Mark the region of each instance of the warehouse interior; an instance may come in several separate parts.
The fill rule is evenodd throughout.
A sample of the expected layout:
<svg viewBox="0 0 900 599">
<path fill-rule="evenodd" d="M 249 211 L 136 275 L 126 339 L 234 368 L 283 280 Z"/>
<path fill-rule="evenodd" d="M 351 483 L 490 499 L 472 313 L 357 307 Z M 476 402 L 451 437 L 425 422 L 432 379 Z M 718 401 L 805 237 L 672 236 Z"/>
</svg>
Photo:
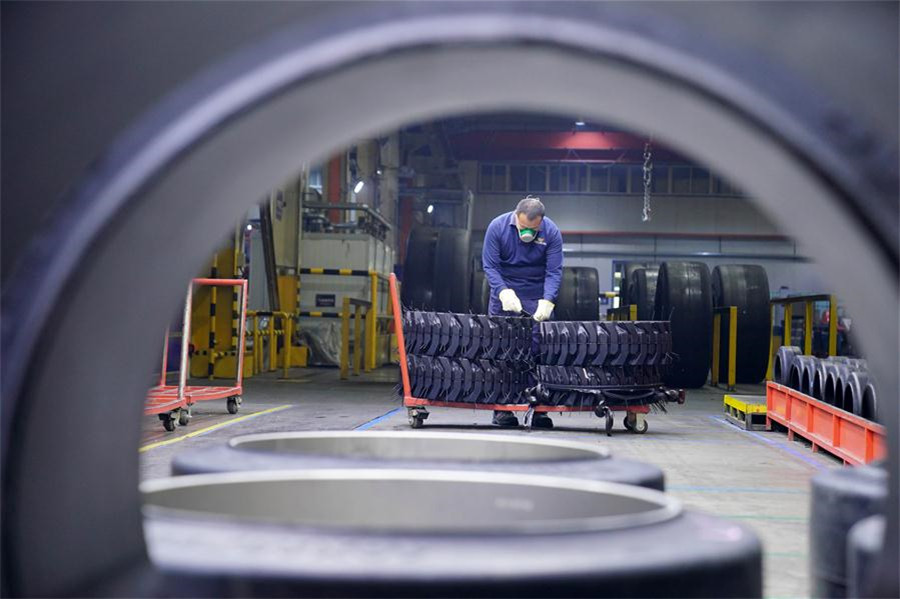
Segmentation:
<svg viewBox="0 0 900 599">
<path fill-rule="evenodd" d="M 191 99 L 183 119 L 167 116 L 203 86 L 175 93 L 66 188 L 71 206 L 44 207 L 44 230 L 74 240 L 55 246 L 8 225 L 12 213 L 28 223 L 41 220 L 15 196 L 36 179 L 5 151 L 4 260 L 4 456 L 4 595 L 158 596 L 679 596 L 838 597 L 893 596 L 897 496 L 896 271 L 892 276 L 897 190 L 896 122 L 875 99 L 855 116 L 880 133 L 867 139 L 850 125 L 835 126 L 855 142 L 831 148 L 768 143 L 807 125 L 798 116 L 763 127 L 724 100 L 728 86 L 700 68 L 697 77 L 721 98 L 661 79 L 655 93 L 622 63 L 520 44 L 485 49 L 478 44 L 510 31 L 504 26 L 456 46 L 455 36 L 398 55 L 350 46 L 346 67 L 330 65 L 307 81 L 302 71 L 318 57 L 284 49 L 317 41 L 317 34 L 276 37 L 215 71 L 235 112 L 211 116 L 219 105 Z M 562 268 L 536 259 L 551 317 L 521 307 L 513 314 L 490 279 L 510 250 L 496 249 L 497 221 L 517 248 L 543 246 L 558 227 Z M 348 9 L 307 3 L 244 28 L 248 40 L 295 19 L 317 33 Z M 838 7 L 809 40 L 821 52 L 831 24 L 845 19 L 860 31 L 897 17 L 896 4 L 872 2 L 855 21 Z M 370 26 L 425 27 L 441 3 L 373 17 L 346 39 L 361 40 Z M 644 9 L 636 14 L 694 26 L 704 21 L 688 8 Z M 627 30 L 618 8 L 589 14 L 612 40 Z M 71 14 L 37 12 L 14 21 L 51 33 Z M 57 64 L 61 55 L 24 44 L 23 65 Z M 872 40 L 858 61 L 881 51 L 881 74 L 896 32 Z M 293 60 L 300 76 L 280 90 L 266 78 Z M 536 199 L 541 207 L 532 243 L 520 218 Z M 233 76 L 270 51 L 254 84 Z M 491 23 L 491 10 L 465 4 L 473 23 Z M 92 550 L 78 556 L 60 543 L 90 538 Z M 83 523 L 52 506 L 54 487 Z M 55 323 L 38 344 L 20 332 L 45 325 Z M 23 114 L 30 87 L 24 85 L 10 103 Z M 535 2 L 522 20 L 546 17 L 547 7 Z M 110 406 L 99 416 L 81 417 L 81 405 Z M 776 77 L 729 63 L 732 74 Z M 546 83 L 525 98 L 536 68 Z M 638 38 L 660 42 L 666 35 L 637 28 Z M 22 157 L 36 150 L 8 135 Z M 237 23 L 238 8 L 213 23 Z M 498 412 L 513 416 L 514 426 L 499 425 Z M 71 432 L 73 418 L 95 423 Z"/>
</svg>

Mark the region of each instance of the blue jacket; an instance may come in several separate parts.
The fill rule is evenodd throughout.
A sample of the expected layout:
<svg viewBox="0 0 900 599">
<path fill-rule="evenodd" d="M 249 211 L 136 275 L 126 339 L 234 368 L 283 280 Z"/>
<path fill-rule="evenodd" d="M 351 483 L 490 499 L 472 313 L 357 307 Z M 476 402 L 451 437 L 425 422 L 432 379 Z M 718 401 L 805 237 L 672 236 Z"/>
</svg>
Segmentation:
<svg viewBox="0 0 900 599">
<path fill-rule="evenodd" d="M 520 241 L 516 225 L 514 212 L 508 212 L 496 217 L 487 228 L 484 241 L 482 258 L 485 274 L 490 284 L 492 297 L 497 297 L 500 291 L 507 288 L 513 289 L 519 298 L 525 300 L 545 299 L 554 303 L 560 287 L 562 271 L 562 237 L 558 228 L 551 219 L 544 217 L 535 240 L 529 243 Z"/>
</svg>

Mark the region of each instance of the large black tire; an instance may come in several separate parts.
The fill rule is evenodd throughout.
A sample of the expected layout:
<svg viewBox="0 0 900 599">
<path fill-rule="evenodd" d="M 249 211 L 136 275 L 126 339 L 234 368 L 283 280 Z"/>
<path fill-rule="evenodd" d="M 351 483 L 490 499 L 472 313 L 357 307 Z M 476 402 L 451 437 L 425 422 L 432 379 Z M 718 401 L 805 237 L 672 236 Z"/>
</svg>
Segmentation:
<svg viewBox="0 0 900 599">
<path fill-rule="evenodd" d="M 486 275 L 483 270 L 473 268 L 471 276 L 470 301 L 470 311 L 474 314 L 487 314 L 489 303 L 489 285 L 486 285 L 487 281 Z M 484 293 L 485 285 L 488 289 L 488 294 Z"/>
<path fill-rule="evenodd" d="M 620 301 L 620 305 L 625 306 L 635 303 L 630 285 L 634 272 L 640 269 L 646 268 L 647 264 L 640 262 L 626 262 L 623 267 L 622 278 L 620 282 L 620 289 L 619 293 Z"/>
<path fill-rule="evenodd" d="M 811 395 L 817 359 L 811 356 L 797 356 L 794 360 L 792 364 L 788 382 L 789 387 L 804 394 Z"/>
<path fill-rule="evenodd" d="M 432 433 L 343 431 L 306 433 L 272 433 L 232 438 L 227 444 L 181 452 L 172 460 L 172 475 L 244 471 L 310 469 L 364 469 L 473 470 L 506 473 L 539 474 L 581 479 L 622 483 L 664 491 L 664 474 L 660 468 L 647 463 L 611 457 L 605 449 L 595 445 L 521 436 L 499 438 L 493 435 L 460 433 Z"/>
<path fill-rule="evenodd" d="M 654 311 L 656 288 L 659 266 L 648 266 L 646 267 L 633 270 L 628 285 L 628 291 L 627 296 L 629 304 L 633 304 L 637 306 L 637 320 L 652 320 L 654 316 Z"/>
<path fill-rule="evenodd" d="M 230 595 L 226 581 L 257 590 L 257 596 L 320 596 L 325 588 L 331 596 L 404 597 L 439 596 L 465 597 L 588 596 L 631 597 L 761 597 L 761 546 L 755 534 L 740 524 L 679 509 L 677 502 L 660 491 L 613 483 L 491 472 L 365 470 L 210 473 L 144 482 L 143 486 L 148 546 L 158 565 L 167 572 L 194 574 L 193 595 Z"/>
<path fill-rule="evenodd" d="M 560 289 L 554 312 L 554 319 L 563 321 L 588 320 L 599 320 L 599 277 L 596 269 L 589 267 L 564 267 Z"/>
<path fill-rule="evenodd" d="M 802 350 L 796 346 L 782 346 L 777 350 L 773 365 L 773 381 L 779 384 L 789 386 L 791 368 L 795 359 L 802 354 Z"/>
<path fill-rule="evenodd" d="M 875 386 L 871 380 L 866 385 L 863 396 L 861 416 L 872 421 L 878 421 L 878 415 L 877 394 Z"/>
<path fill-rule="evenodd" d="M 753 193 L 752 200 L 824 264 L 847 265 L 829 273 L 828 286 L 846 300 L 886 398 L 897 398 L 898 234 L 895 64 L 870 58 L 897 45 L 895 3 L 806 5 L 786 12 L 779 3 L 686 6 L 615 4 L 412 4 L 365 9 L 346 3 L 301 3 L 258 6 L 233 3 L 4 3 L 3 52 L 14 63 L 3 71 L 3 248 L 2 455 L 3 595 L 99 594 L 96 586 L 123 572 L 117 596 L 144 594 L 137 574 L 153 575 L 144 543 L 134 448 L 138 446 L 147 366 L 158 360 L 157 349 L 134 341 L 159 336 L 191 277 L 260 191 L 294 175 L 300 163 L 321 161 L 342 143 L 417 118 L 510 107 L 527 94 L 529 106 L 565 113 L 577 112 L 638 131 L 645 125 Z M 898 471 L 897 401 L 884 401 L 891 468 Z M 101 435 L 71 435 L 71 425 L 96 412 L 115 424 Z M 213 595 L 252 594 L 255 589 L 236 580 Z M 897 564 L 897 526 L 889 526 L 886 559 Z M 666 106 L 681 105 L 697 118 L 665 118 Z M 900 597 L 894 568 L 882 589 L 885 596 Z M 853 37 L 854 44 L 834 44 L 836 32 Z M 533 85 L 536 63 L 549 80 Z M 619 94 L 609 102 L 596 102 L 605 90 Z M 122 264 L 143 276 L 122 277 Z M 106 401 L 112 387 L 122 401 Z M 889 517 L 896 522 L 897 495 Z"/>
<path fill-rule="evenodd" d="M 873 515 L 861 520 L 852 526 L 847 536 L 846 597 L 853 598 L 873 597 L 871 583 L 875 577 L 875 573 L 884 550 L 884 542 L 886 521 L 884 515 Z"/>
<path fill-rule="evenodd" d="M 470 261 L 462 257 L 468 256 L 470 241 L 470 232 L 463 229 L 436 227 L 418 227 L 411 231 L 407 246 L 401 298 L 405 306 L 415 309 L 456 312 L 465 312 L 469 310 L 470 270 Z"/>
<path fill-rule="evenodd" d="M 882 468 L 870 466 L 836 468 L 816 475 L 812 480 L 811 508 L 809 526 L 809 549 L 812 583 L 811 596 L 833 598 L 846 597 L 846 575 L 847 533 L 853 525 L 864 518 L 881 512 L 884 508 L 887 495 L 887 472 Z"/>
<path fill-rule="evenodd" d="M 868 375 L 863 371 L 855 371 L 850 373 L 845 382 L 845 387 L 843 395 L 843 402 L 842 409 L 855 415 L 859 416 L 863 415 L 864 394 L 868 384 Z"/>
<path fill-rule="evenodd" d="M 465 312 L 469 310 L 470 270 L 471 264 L 468 258 L 471 234 L 468 230 L 453 228 L 440 228 L 435 253 L 435 261 L 432 273 L 433 280 L 434 298 L 433 310 L 444 312 Z"/>
<path fill-rule="evenodd" d="M 765 378 L 769 358 L 770 338 L 770 325 L 769 288 L 767 275 L 763 266 L 753 265 L 718 265 L 712 271 L 711 285 L 714 307 L 737 306 L 737 325 L 736 383 L 757 384 Z M 722 314 L 722 330 L 720 336 L 720 367 L 719 380 L 727 380 L 728 364 L 727 360 L 728 344 L 728 316 Z"/>
<path fill-rule="evenodd" d="M 708 267 L 702 262 L 669 262 L 661 264 L 657 281 L 654 320 L 671 320 L 673 351 L 679 356 L 666 377 L 666 382 L 672 387 L 701 388 L 706 382 L 710 366 L 711 350 L 712 300 Z"/>
<path fill-rule="evenodd" d="M 411 230 L 408 240 L 403 270 L 403 275 L 401 291 L 401 299 L 404 306 L 414 309 L 431 309 L 434 304 L 434 294 L 433 283 L 437 244 L 439 233 L 438 229 L 431 227 L 416 227 Z"/>
</svg>

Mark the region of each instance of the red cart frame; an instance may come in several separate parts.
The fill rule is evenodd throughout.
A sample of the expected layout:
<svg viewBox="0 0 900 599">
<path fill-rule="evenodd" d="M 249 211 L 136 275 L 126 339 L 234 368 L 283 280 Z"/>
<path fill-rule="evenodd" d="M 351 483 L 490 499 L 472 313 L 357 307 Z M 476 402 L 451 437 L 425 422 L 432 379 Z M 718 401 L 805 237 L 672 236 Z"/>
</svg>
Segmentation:
<svg viewBox="0 0 900 599">
<path fill-rule="evenodd" d="M 224 279 L 194 278 L 188 286 L 183 315 L 182 340 L 180 356 L 179 381 L 177 385 L 166 385 L 166 379 L 168 348 L 168 329 L 166 332 L 159 384 L 149 390 L 145 405 L 144 413 L 148 415 L 158 415 L 166 430 L 174 431 L 176 424 L 187 425 L 191 418 L 191 406 L 200 401 L 226 399 L 226 409 L 231 414 L 237 413 L 242 402 L 243 363 L 246 338 L 245 334 L 248 284 L 246 279 Z M 189 369 L 188 354 L 191 326 L 193 289 L 195 285 L 240 287 L 241 302 L 236 375 L 236 380 L 234 386 L 187 386 L 187 378 Z"/>
<path fill-rule="evenodd" d="M 592 412 L 597 413 L 593 406 L 580 406 L 576 407 L 520 404 L 482 404 L 455 402 L 447 402 L 417 398 L 412 396 L 402 323 L 402 310 L 397 289 L 396 275 L 391 273 L 389 279 L 389 287 L 392 305 L 393 322 L 397 340 L 403 395 L 403 404 L 408 410 L 409 423 L 414 428 L 421 428 L 428 415 L 426 407 L 432 407 L 520 412 Z M 607 405 L 605 413 L 607 434 L 611 433 L 613 422 L 612 412 L 619 411 L 626 413 L 625 422 L 625 429 L 638 434 L 646 432 L 648 427 L 644 416 L 650 412 L 650 407 L 646 405 L 627 406 L 623 405 Z M 684 393 L 682 389 L 679 393 L 679 404 L 684 402 Z"/>
</svg>

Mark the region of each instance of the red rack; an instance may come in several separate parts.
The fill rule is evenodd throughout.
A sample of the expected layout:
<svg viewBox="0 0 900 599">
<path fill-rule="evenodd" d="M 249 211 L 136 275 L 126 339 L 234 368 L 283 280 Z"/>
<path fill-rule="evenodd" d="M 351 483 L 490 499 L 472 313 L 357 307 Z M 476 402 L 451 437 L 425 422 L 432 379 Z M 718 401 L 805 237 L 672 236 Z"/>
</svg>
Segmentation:
<svg viewBox="0 0 900 599">
<path fill-rule="evenodd" d="M 166 385 L 168 342 L 168 330 L 166 331 L 160 378 L 159 384 L 148 391 L 144 412 L 148 415 L 158 415 L 166 430 L 173 431 L 177 424 L 187 425 L 191 418 L 191 406 L 198 402 L 225 399 L 227 411 L 232 414 L 237 413 L 242 400 L 243 361 L 245 350 L 245 334 L 247 303 L 247 281 L 243 279 L 220 279 L 194 278 L 188 287 L 184 309 L 178 385 Z M 236 380 L 234 386 L 190 386 L 186 384 L 189 367 L 188 360 L 188 349 L 191 327 L 192 298 L 194 285 L 241 287 L 241 299 L 240 323 L 237 359 Z"/>
<path fill-rule="evenodd" d="M 812 450 L 816 452 L 822 449 L 842 459 L 845 463 L 857 465 L 871 462 L 885 456 L 886 452 L 884 427 L 785 386 L 768 381 L 766 394 L 767 412 L 767 429 L 771 431 L 773 422 L 787 428 L 788 440 L 793 440 L 796 434 L 812 442 Z"/>
<path fill-rule="evenodd" d="M 403 404 L 408 410 L 410 425 L 414 428 L 421 428 L 428 415 L 426 407 L 434 407 L 475 410 L 494 410 L 518 412 L 527 412 L 531 410 L 535 412 L 596 412 L 594 406 L 581 406 L 577 407 L 518 404 L 479 404 L 455 402 L 445 402 L 412 397 L 402 324 L 402 311 L 397 290 L 396 274 L 390 273 L 389 286 L 395 330 L 397 341 L 403 393 Z M 613 425 L 612 411 L 626 412 L 626 428 L 632 432 L 639 434 L 646 432 L 648 427 L 644 416 L 650 412 L 650 407 L 646 405 L 627 406 L 623 405 L 606 406 L 606 431 L 609 435 Z M 679 404 L 684 402 L 684 394 L 681 390 Z"/>
</svg>

